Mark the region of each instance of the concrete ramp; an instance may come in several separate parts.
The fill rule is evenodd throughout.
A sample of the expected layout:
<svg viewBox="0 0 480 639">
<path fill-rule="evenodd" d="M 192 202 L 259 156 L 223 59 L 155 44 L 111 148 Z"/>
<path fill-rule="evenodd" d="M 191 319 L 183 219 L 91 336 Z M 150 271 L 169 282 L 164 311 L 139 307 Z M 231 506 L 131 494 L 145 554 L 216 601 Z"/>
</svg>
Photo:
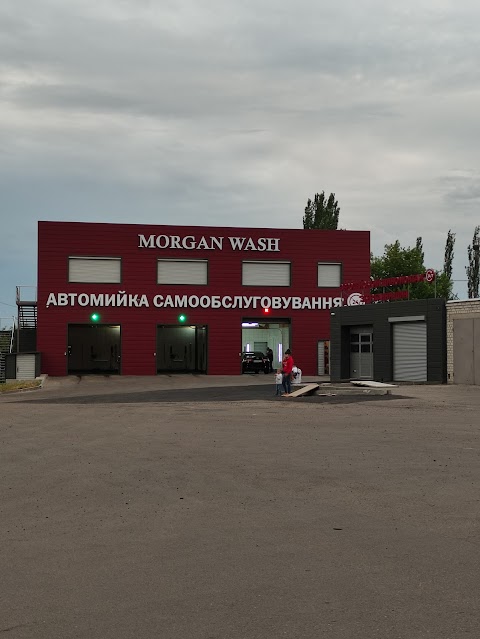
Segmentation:
<svg viewBox="0 0 480 639">
<path fill-rule="evenodd" d="M 288 395 L 288 397 L 300 397 L 309 395 L 315 392 L 319 387 L 320 386 L 316 383 L 312 383 L 305 385 L 300 388 L 297 389 Z"/>
</svg>

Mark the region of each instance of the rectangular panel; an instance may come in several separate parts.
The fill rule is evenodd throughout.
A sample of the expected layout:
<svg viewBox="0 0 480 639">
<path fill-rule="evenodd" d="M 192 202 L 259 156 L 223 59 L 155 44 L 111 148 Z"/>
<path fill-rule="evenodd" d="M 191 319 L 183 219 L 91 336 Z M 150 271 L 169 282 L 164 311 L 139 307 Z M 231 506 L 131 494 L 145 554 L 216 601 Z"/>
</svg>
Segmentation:
<svg viewBox="0 0 480 639">
<path fill-rule="evenodd" d="M 242 284 L 245 286 L 290 286 L 290 273 L 291 267 L 290 262 L 242 262 Z"/>
<path fill-rule="evenodd" d="M 317 283 L 318 287 L 337 288 L 341 285 L 341 263 L 318 263 L 317 279 Z"/>
<path fill-rule="evenodd" d="M 208 282 L 208 260 L 181 260 L 173 259 L 171 260 L 158 260 L 157 271 L 157 284 L 179 284 L 206 285 Z"/>
<path fill-rule="evenodd" d="M 121 283 L 121 258 L 95 257 L 69 257 L 69 282 L 88 283 Z"/>
<path fill-rule="evenodd" d="M 480 318 L 473 318 L 474 326 L 474 333 L 473 354 L 474 364 L 473 362 L 474 370 L 474 384 L 480 385 Z"/>
<path fill-rule="evenodd" d="M 17 366 L 17 374 L 16 376 L 17 380 L 31 380 L 35 379 L 35 354 L 17 354 L 16 360 Z"/>
<path fill-rule="evenodd" d="M 325 375 L 325 341 L 318 341 L 317 354 L 317 367 L 318 375 Z"/>
<path fill-rule="evenodd" d="M 454 383 L 459 384 L 475 384 L 474 354 L 474 320 L 467 318 L 465 319 L 454 319 L 453 324 L 453 353 L 454 375 Z"/>
<path fill-rule="evenodd" d="M 403 323 L 402 322 L 393 324 L 393 371 L 394 381 L 427 381 L 427 330 L 425 322 L 421 322 Z"/>
</svg>

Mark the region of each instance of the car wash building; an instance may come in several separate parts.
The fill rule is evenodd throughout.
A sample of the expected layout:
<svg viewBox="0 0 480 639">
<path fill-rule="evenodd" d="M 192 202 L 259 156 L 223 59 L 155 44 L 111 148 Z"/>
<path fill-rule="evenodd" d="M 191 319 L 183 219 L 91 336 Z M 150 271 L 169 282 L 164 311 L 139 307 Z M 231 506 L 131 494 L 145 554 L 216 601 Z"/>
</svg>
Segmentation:
<svg viewBox="0 0 480 639">
<path fill-rule="evenodd" d="M 274 352 L 273 367 L 278 366 L 287 347 L 305 376 L 329 373 L 330 313 L 346 302 L 340 287 L 342 282 L 368 278 L 370 270 L 370 235 L 365 231 L 165 226 L 44 221 L 38 223 L 38 290 L 37 349 L 41 356 L 41 373 L 57 376 L 92 373 L 138 375 L 178 372 L 235 375 L 241 372 L 241 352 L 246 351 L 266 351 L 268 345 Z"/>
</svg>

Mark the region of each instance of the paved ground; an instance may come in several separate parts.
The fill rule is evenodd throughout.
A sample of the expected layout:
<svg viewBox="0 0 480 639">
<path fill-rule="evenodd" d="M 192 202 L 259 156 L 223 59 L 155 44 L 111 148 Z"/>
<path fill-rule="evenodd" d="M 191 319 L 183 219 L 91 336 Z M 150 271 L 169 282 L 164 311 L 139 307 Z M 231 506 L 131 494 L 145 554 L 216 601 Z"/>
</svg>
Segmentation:
<svg viewBox="0 0 480 639">
<path fill-rule="evenodd" d="M 164 376 L 148 378 L 83 378 L 49 379 L 41 390 L 0 396 L 0 633 L 11 639 L 262 639 L 327 637 L 333 639 L 452 639 L 479 637 L 480 391 L 479 387 L 403 386 L 386 398 L 328 397 L 296 400 L 274 397 L 271 379 L 265 376 L 222 377 Z"/>
</svg>

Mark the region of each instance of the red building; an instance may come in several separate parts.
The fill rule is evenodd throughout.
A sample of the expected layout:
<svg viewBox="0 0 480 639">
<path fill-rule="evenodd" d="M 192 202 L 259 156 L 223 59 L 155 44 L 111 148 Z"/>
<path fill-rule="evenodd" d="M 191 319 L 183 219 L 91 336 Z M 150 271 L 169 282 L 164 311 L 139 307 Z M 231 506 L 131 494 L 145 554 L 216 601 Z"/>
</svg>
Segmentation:
<svg viewBox="0 0 480 639">
<path fill-rule="evenodd" d="M 269 346 L 274 352 L 274 366 L 278 366 L 285 348 L 291 348 L 295 361 L 306 376 L 328 372 L 328 348 L 330 336 L 330 314 L 345 302 L 340 291 L 340 283 L 368 279 L 370 274 L 370 255 L 369 232 L 184 226 L 55 222 L 38 222 L 38 309 L 37 348 L 41 355 L 43 373 L 59 376 L 93 372 L 116 373 L 127 375 L 151 375 L 170 371 L 233 375 L 241 373 L 241 352 L 246 351 L 264 351 Z"/>
</svg>

